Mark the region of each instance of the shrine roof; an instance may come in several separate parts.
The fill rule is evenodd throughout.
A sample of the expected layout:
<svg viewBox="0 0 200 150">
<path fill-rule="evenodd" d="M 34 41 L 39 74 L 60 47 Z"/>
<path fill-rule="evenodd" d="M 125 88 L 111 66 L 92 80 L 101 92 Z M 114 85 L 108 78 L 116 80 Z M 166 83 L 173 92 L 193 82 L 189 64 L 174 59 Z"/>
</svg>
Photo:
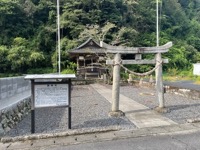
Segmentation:
<svg viewBox="0 0 200 150">
<path fill-rule="evenodd" d="M 79 54 L 88 53 L 105 53 L 106 49 L 101 47 L 100 44 L 95 41 L 91 38 L 88 39 L 88 40 L 76 48 L 70 51 L 69 53 L 73 54 L 77 54 L 81 53 Z"/>
</svg>

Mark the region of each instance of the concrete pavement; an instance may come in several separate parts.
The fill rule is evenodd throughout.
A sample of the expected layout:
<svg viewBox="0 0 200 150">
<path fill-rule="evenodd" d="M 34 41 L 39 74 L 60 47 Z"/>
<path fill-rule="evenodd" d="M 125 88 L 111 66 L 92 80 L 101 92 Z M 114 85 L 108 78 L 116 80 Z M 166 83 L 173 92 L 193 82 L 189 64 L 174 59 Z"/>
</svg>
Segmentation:
<svg viewBox="0 0 200 150">
<path fill-rule="evenodd" d="M 194 81 L 187 81 L 189 80 L 184 81 L 180 80 L 181 81 L 173 81 L 175 82 L 169 81 L 164 81 L 164 85 L 175 87 L 179 88 L 182 89 L 180 88 L 195 90 L 200 91 L 200 85 L 196 84 L 194 84 Z"/>
<path fill-rule="evenodd" d="M 4 139 L 0 143 L 0 149 L 3 150 L 46 150 L 57 149 L 61 149 L 61 147 L 66 147 L 66 149 L 68 145 L 71 145 L 85 143 L 90 143 L 97 142 L 110 141 L 119 139 L 123 139 L 140 137 L 147 136 L 168 135 L 185 134 L 194 133 L 198 131 L 200 131 L 200 123 L 197 123 L 193 124 L 187 124 L 173 125 L 167 126 L 146 128 L 130 130 L 122 131 L 123 130 L 117 131 L 97 132 L 90 133 L 84 134 L 76 134 L 68 136 L 56 136 L 53 138 L 45 138 L 45 134 L 43 135 L 41 139 L 37 139 L 37 137 L 33 138 L 24 137 L 24 140 L 20 139 L 23 141 L 17 141 L 9 142 Z"/>
<path fill-rule="evenodd" d="M 155 127 L 159 126 L 163 126 L 176 124 L 175 122 L 167 118 L 162 116 L 155 112 L 151 110 L 147 107 L 121 94 L 120 95 L 120 102 L 119 109 L 124 112 L 127 118 L 132 122 L 139 128 Z M 100 94 L 105 98 L 111 103 L 112 103 L 112 90 L 109 89 L 99 84 L 92 84 L 91 86 Z"/>
</svg>

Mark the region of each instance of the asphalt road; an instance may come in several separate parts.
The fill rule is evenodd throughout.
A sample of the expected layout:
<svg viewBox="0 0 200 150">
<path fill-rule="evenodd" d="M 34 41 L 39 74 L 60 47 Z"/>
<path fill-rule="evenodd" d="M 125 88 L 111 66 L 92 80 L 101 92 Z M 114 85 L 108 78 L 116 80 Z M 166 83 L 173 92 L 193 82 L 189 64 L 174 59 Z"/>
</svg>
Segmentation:
<svg viewBox="0 0 200 150">
<path fill-rule="evenodd" d="M 151 136 L 135 138 L 133 138 L 123 139 L 111 141 L 105 141 L 101 142 L 89 143 L 74 145 L 66 146 L 62 146 L 47 148 L 50 150 L 199 150 L 200 148 L 200 132 L 196 132 L 196 133 L 189 134 L 173 135 Z"/>
<path fill-rule="evenodd" d="M 194 81 L 183 81 L 179 80 L 181 81 L 170 82 L 172 81 L 164 81 L 164 85 L 168 85 L 174 87 L 183 88 L 184 89 L 188 89 L 200 91 L 200 85 L 196 84 L 194 84 Z"/>
</svg>

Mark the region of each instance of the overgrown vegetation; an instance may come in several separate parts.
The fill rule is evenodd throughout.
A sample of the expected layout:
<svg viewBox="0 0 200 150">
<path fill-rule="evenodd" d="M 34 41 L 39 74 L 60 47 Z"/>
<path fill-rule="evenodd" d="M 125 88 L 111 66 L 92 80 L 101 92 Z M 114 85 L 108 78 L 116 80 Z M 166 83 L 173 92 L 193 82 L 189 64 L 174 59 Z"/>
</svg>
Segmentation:
<svg viewBox="0 0 200 150">
<path fill-rule="evenodd" d="M 81 43 L 90 36 L 98 35 L 103 38 L 105 42 L 116 45 L 135 46 L 155 46 L 156 33 L 156 0 L 69 0 L 60 0 L 61 20 L 61 34 L 62 68 L 70 71 L 70 60 L 67 52 Z M 25 73 L 48 73 L 50 69 L 44 68 L 51 68 L 55 73 L 57 69 L 56 37 L 57 33 L 56 20 L 56 0 L 1 0 L 0 3 L 0 63 L 0 73 L 22 74 Z M 164 71 L 167 72 L 174 69 L 191 71 L 192 64 L 200 61 L 200 0 L 164 0 L 160 2 L 161 17 L 160 30 L 160 45 L 164 44 L 169 41 L 173 41 L 174 45 L 164 57 L 169 59 L 169 64 L 164 66 Z M 133 69 L 140 71 L 148 70 L 150 66 L 139 67 L 134 65 Z M 106 31 L 106 35 L 102 35 L 102 31 L 109 22 L 112 27 L 110 30 Z M 87 30 L 98 31 L 93 34 L 85 34 Z M 98 30 L 92 30 L 96 28 Z M 41 70 L 36 68 L 42 68 Z"/>
<path fill-rule="evenodd" d="M 167 81 L 173 81 L 171 82 L 175 81 L 179 81 L 184 80 L 192 81 L 196 84 L 200 84 L 200 76 L 193 75 L 192 70 L 184 70 L 180 71 L 176 69 L 170 69 L 170 70 L 164 73 L 163 75 L 163 79 Z"/>
</svg>

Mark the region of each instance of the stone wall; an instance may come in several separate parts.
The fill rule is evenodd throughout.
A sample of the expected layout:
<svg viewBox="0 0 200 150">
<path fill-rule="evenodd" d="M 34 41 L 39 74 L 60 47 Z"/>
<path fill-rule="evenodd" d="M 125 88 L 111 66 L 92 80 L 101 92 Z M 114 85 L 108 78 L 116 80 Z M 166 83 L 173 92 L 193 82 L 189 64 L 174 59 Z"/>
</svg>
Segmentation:
<svg viewBox="0 0 200 150">
<path fill-rule="evenodd" d="M 1 106 L 7 104 L 6 106 L 4 107 L 0 107 L 0 135 L 2 135 L 6 132 L 7 132 L 12 128 L 20 121 L 21 121 L 23 117 L 29 113 L 31 105 L 31 99 L 30 94 L 25 94 L 29 96 L 24 96 L 24 93 L 30 93 L 30 87 L 31 89 L 30 82 L 26 80 L 24 80 L 24 77 L 13 77 L 11 78 L 0 78 L 0 102 Z M 7 103 L 9 101 L 8 105 Z"/>
<path fill-rule="evenodd" d="M 24 117 L 30 112 L 31 108 L 31 99 L 30 97 L 25 99 L 24 99 L 18 103 L 14 105 L 12 105 L 12 107 L 7 108 L 1 111 L 0 114 L 0 135 L 2 135 L 6 132 L 7 132 L 20 122 L 23 118 Z"/>
<path fill-rule="evenodd" d="M 26 80 L 25 81 L 23 75 L 22 77 L 18 77 L 4 78 L 0 78 L 0 102 L 1 104 L 1 100 L 11 97 L 17 94 L 19 94 L 25 91 L 30 90 L 30 82 Z"/>
</svg>

